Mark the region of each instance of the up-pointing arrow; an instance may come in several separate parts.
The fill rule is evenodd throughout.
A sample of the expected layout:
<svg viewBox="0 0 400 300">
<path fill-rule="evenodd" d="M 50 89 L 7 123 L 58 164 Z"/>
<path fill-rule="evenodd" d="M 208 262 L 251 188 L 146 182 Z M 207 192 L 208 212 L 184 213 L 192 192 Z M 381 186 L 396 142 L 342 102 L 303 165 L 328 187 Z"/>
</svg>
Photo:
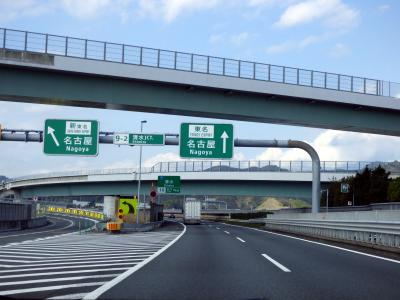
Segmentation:
<svg viewBox="0 0 400 300">
<path fill-rule="evenodd" d="M 222 140 L 223 138 L 223 149 L 222 153 L 225 154 L 226 152 L 226 141 L 229 137 L 226 132 L 225 130 L 221 136 Z"/>
<path fill-rule="evenodd" d="M 52 127 L 48 127 L 47 132 L 47 134 L 50 134 L 54 141 L 57 147 L 61 146 L 60 145 L 54 133 L 55 131 Z"/>
</svg>

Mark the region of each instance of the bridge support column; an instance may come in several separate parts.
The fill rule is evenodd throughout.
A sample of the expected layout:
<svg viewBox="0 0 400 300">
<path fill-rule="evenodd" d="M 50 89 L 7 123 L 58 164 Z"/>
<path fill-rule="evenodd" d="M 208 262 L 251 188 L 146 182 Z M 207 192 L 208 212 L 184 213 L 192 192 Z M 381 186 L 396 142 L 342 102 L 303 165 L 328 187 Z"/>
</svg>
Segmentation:
<svg viewBox="0 0 400 300">
<path fill-rule="evenodd" d="M 119 196 L 104 196 L 104 206 L 103 211 L 104 215 L 108 218 L 115 218 L 116 212 L 116 211 L 118 207 Z"/>
</svg>

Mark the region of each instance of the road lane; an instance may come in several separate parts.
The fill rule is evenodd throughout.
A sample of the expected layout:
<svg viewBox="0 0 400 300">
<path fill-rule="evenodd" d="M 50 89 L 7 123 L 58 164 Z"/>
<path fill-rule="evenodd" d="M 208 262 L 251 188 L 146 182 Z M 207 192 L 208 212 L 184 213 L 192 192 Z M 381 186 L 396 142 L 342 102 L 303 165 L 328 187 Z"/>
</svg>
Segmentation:
<svg viewBox="0 0 400 300">
<path fill-rule="evenodd" d="M 279 295 L 284 296 L 289 295 L 284 286 L 268 287 L 268 281 L 275 276 L 280 281 L 284 281 L 286 277 L 292 275 L 283 272 L 270 264 L 259 254 L 255 255 L 254 251 L 239 241 L 233 236 L 206 225 L 188 225 L 186 234 L 171 247 L 150 263 L 99 297 L 102 299 L 247 299 L 271 298 Z"/>
<path fill-rule="evenodd" d="M 188 226 L 186 234 L 175 244 L 156 259 L 102 295 L 100 299 L 261 299 L 391 299 L 400 300 L 400 264 L 357 254 L 281 236 L 257 231 L 247 228 L 218 224 L 219 229 L 206 223 L 198 226 Z M 238 237 L 246 242 L 241 242 Z"/>
</svg>

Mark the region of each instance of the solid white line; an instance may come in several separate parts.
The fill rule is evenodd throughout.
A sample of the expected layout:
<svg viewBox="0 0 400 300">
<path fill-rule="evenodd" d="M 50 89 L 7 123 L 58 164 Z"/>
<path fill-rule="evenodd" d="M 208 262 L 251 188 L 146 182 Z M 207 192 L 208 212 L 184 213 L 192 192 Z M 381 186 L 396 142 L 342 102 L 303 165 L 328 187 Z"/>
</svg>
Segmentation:
<svg viewBox="0 0 400 300">
<path fill-rule="evenodd" d="M 186 225 L 179 223 L 184 227 L 183 231 L 173 240 L 169 243 L 163 248 L 158 251 L 148 258 L 132 268 L 128 270 L 112 280 L 103 285 L 97 289 L 86 295 L 82 300 L 89 300 L 96 299 L 100 296 L 105 292 L 113 287 L 128 277 L 147 264 L 153 260 L 170 247 L 175 243 L 185 234 L 186 230 Z M 179 222 L 174 222 L 177 223 Z"/>
<path fill-rule="evenodd" d="M 85 273 L 94 273 L 101 272 L 114 271 L 127 270 L 131 268 L 129 267 L 126 267 L 122 268 L 116 268 L 96 269 L 83 270 L 67 271 L 49 272 L 35 273 L 25 273 L 16 275 L 12 275 L 0 276 L 0 279 L 18 278 L 23 277 L 47 276 L 58 275 L 68 274 Z"/>
<path fill-rule="evenodd" d="M 291 272 L 290 270 L 275 260 L 269 256 L 265 254 L 261 254 L 262 256 L 271 262 L 283 271 L 286 272 Z"/>
<path fill-rule="evenodd" d="M 0 292 L 0 296 L 4 296 L 17 294 L 28 293 L 46 291 L 63 289 L 70 288 L 84 287 L 93 286 L 100 286 L 106 283 L 104 282 L 92 282 L 88 283 L 73 284 L 65 285 L 51 286 L 43 287 L 31 288 L 15 290 L 1 291 Z"/>
<path fill-rule="evenodd" d="M 71 269 L 84 268 L 99 267 L 112 266 L 131 265 L 137 265 L 134 263 L 110 263 L 106 264 L 97 264 L 91 265 L 93 264 L 87 265 L 83 264 L 76 266 L 70 266 L 50 267 L 36 268 L 20 269 L 4 270 L 0 271 L 0 273 L 12 273 L 19 272 L 36 271 L 47 270 L 66 269 Z"/>
<path fill-rule="evenodd" d="M 130 249 L 123 249 L 125 250 L 114 251 L 106 253 L 97 254 L 79 255 L 73 255 L 73 256 L 69 254 L 60 255 L 56 255 L 51 257 L 44 257 L 26 256 L 22 256 L 4 255 L 0 256 L 1 257 L 11 257 L 16 258 L 20 257 L 22 258 L 33 259 L 33 261 L 27 261 L 30 262 L 35 262 L 34 258 L 35 259 L 42 259 L 41 262 L 46 261 L 52 261 L 58 259 L 63 259 L 68 260 L 69 257 L 79 258 L 86 259 L 84 258 L 97 257 L 102 257 L 107 256 L 105 257 L 114 256 L 120 256 L 125 254 Z M 137 255 L 142 255 L 151 254 L 155 252 L 155 250 L 135 250 L 134 254 Z M 0 257 L 0 261 L 2 260 Z"/>
<path fill-rule="evenodd" d="M 109 263 L 110 261 L 115 262 L 137 262 L 143 260 L 149 256 L 148 254 L 147 256 L 138 258 L 118 259 L 99 260 L 97 259 L 94 261 L 78 261 L 70 262 L 70 261 L 50 263 L 37 264 L 33 264 L 13 265 L 9 265 L 6 267 L 11 269 L 21 267 L 19 268 L 34 267 L 48 266 L 65 265 L 71 265 L 80 264 L 84 263 L 86 265 L 90 264 L 103 263 Z"/>
<path fill-rule="evenodd" d="M 227 231 L 223 231 L 227 234 L 229 234 L 231 233 Z"/>
<path fill-rule="evenodd" d="M 83 280 L 87 279 L 102 278 L 116 277 L 120 274 L 107 274 L 105 275 L 95 275 L 81 276 L 69 277 L 51 278 L 34 280 L 16 281 L 6 282 L 2 282 L 1 281 L 0 286 L 19 285 L 29 284 L 44 283 L 50 282 L 65 281 Z"/>
<path fill-rule="evenodd" d="M 75 294 L 72 294 L 56 296 L 55 297 L 47 298 L 47 300 L 62 300 L 77 299 L 81 299 L 88 293 L 79 293 Z"/>
<path fill-rule="evenodd" d="M 28 252 L 25 249 L 24 251 L 12 248 L 10 248 L 10 251 L 0 251 L 0 261 L 2 256 L 7 256 L 8 253 L 22 255 L 31 255 L 30 258 L 43 257 L 47 257 L 51 258 L 58 255 L 63 254 L 78 254 L 83 253 L 87 254 L 96 253 L 111 253 L 119 251 L 121 252 L 123 251 L 127 252 L 128 251 L 141 251 L 146 250 L 151 251 L 159 249 L 163 247 L 150 247 L 136 248 L 124 247 L 124 250 L 121 250 L 121 247 L 114 248 L 100 248 L 97 250 L 84 250 L 86 249 L 79 250 L 75 250 L 71 251 L 67 249 L 60 250 L 55 252 L 56 251 L 47 251 L 39 249 L 35 250 L 32 250 Z"/>
<path fill-rule="evenodd" d="M 336 249 L 348 252 L 365 256 L 374 258 L 391 262 L 400 264 L 400 261 L 370 254 L 357 251 L 348 249 L 319 242 L 317 242 L 300 238 L 287 235 L 273 232 L 270 231 L 247 227 L 236 225 L 223 223 L 226 225 L 244 228 L 248 229 L 262 232 L 266 234 L 270 234 L 284 237 L 302 241 L 318 245 Z"/>
<path fill-rule="evenodd" d="M 246 242 L 242 239 L 238 237 L 235 238 L 237 239 L 243 243 L 244 243 Z"/>
</svg>

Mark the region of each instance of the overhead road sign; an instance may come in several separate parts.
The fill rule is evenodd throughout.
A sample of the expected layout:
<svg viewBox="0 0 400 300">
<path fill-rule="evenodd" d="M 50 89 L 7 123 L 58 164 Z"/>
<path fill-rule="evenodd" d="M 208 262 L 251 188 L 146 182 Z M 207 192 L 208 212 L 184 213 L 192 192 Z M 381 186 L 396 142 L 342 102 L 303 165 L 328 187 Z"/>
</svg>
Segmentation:
<svg viewBox="0 0 400 300">
<path fill-rule="evenodd" d="M 43 149 L 45 154 L 54 155 L 64 155 L 87 156 L 98 156 L 99 132 L 99 125 L 98 121 L 92 120 L 71 120 L 47 119 L 45 122 L 45 126 L 43 134 L 44 138 L 44 145 Z"/>
<path fill-rule="evenodd" d="M 195 123 L 182 123 L 180 130 L 180 156 L 183 158 L 219 159 L 231 159 L 233 156 L 234 141 L 233 132 L 233 124 L 217 124 Z"/>
<path fill-rule="evenodd" d="M 119 145 L 142 145 L 147 146 L 164 145 L 165 143 L 165 138 L 164 134 L 144 133 L 114 133 L 113 142 L 114 144 Z"/>
<path fill-rule="evenodd" d="M 171 193 L 180 193 L 181 189 L 181 183 L 180 176 L 158 176 L 157 187 L 157 189 L 160 194 Z"/>
</svg>

